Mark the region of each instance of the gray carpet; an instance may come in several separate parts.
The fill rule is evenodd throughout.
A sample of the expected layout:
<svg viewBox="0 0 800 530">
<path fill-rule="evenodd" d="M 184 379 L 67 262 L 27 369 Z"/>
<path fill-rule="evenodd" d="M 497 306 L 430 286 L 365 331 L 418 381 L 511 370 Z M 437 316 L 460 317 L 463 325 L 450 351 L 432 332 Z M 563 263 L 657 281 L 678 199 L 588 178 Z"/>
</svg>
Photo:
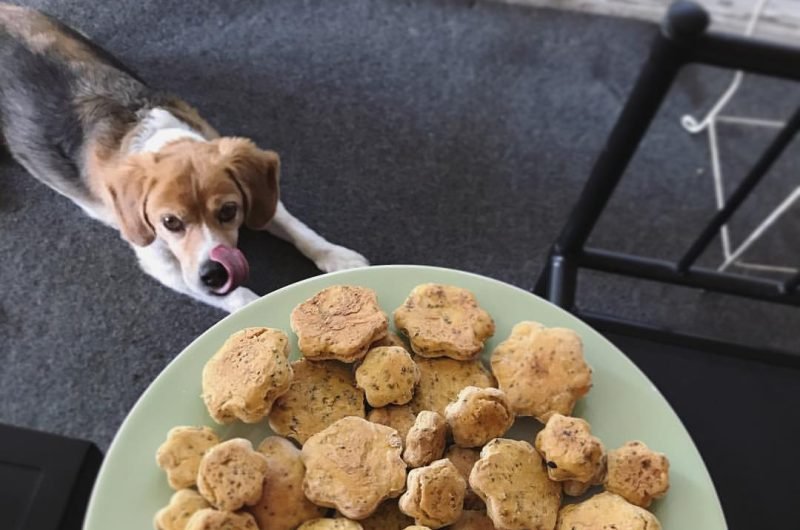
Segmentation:
<svg viewBox="0 0 800 530">
<path fill-rule="evenodd" d="M 377 263 L 415 263 L 447 266 L 484 274 L 530 288 L 638 71 L 653 30 L 644 23 L 479 2 L 369 0 L 188 3 L 170 0 L 128 2 L 119 7 L 87 0 L 42 0 L 33 2 L 83 30 L 151 82 L 187 98 L 223 133 L 247 136 L 283 154 L 283 199 L 295 213 L 330 239 L 355 248 Z M 90 439 L 105 449 L 129 408 L 159 371 L 193 338 L 225 315 L 163 288 L 137 270 L 131 251 L 117 234 L 85 218 L 76 207 L 27 176 L 20 167 L 7 160 L 0 167 L 0 405 L 0 421 Z M 686 111 L 706 109 L 727 83 L 728 74 L 693 67 L 684 74 L 594 239 L 597 244 L 659 256 L 674 255 L 690 241 L 685 231 L 708 217 L 713 207 L 705 141 L 682 132 L 677 120 Z M 646 284 L 632 289 L 608 278 L 589 276 L 582 282 L 581 303 L 599 310 L 700 330 L 734 335 L 748 341 L 789 346 L 800 321 L 797 313 L 693 292 L 678 295 Z M 318 273 L 294 248 L 265 234 L 244 233 L 242 247 L 251 259 L 254 290 L 262 293 Z M 796 103 L 797 91 L 784 84 L 757 80 L 747 85 L 735 105 L 743 111 L 778 116 Z M 778 170 L 737 222 L 738 238 L 794 183 Z M 799 263 L 795 215 L 756 250 L 763 259 Z M 733 166 L 750 161 L 769 136 L 730 126 L 725 147 Z M 705 260 L 714 264 L 720 257 L 714 249 Z"/>
</svg>

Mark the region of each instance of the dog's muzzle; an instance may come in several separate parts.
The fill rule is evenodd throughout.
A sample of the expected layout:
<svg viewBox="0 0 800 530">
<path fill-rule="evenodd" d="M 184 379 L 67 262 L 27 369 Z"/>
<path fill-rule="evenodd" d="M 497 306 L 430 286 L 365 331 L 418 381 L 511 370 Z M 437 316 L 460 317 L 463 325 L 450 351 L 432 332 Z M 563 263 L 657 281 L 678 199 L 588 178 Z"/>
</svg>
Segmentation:
<svg viewBox="0 0 800 530">
<path fill-rule="evenodd" d="M 244 255 L 239 249 L 222 245 L 218 245 L 211 250 L 209 255 L 210 259 L 208 270 L 203 272 L 201 278 L 205 284 L 212 288 L 213 292 L 220 295 L 227 294 L 245 282 L 249 276 L 249 265 Z"/>
</svg>

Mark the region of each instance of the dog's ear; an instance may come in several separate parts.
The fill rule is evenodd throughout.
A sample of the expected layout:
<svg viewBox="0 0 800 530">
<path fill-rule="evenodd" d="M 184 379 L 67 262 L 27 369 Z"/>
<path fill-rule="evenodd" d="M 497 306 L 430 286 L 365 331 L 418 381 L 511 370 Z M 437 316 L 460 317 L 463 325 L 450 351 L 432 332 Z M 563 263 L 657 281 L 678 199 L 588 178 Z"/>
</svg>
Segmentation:
<svg viewBox="0 0 800 530">
<path fill-rule="evenodd" d="M 242 138 L 222 138 L 214 141 L 217 145 L 224 168 L 237 184 L 244 197 L 245 225 L 252 229 L 262 229 L 273 218 L 279 199 L 279 169 L 280 163 L 278 154 L 272 151 L 261 150 L 249 140 Z"/>
<path fill-rule="evenodd" d="M 114 208 L 120 230 L 124 238 L 131 243 L 138 246 L 147 246 L 155 240 L 155 229 L 149 221 L 146 214 L 147 197 L 152 183 L 151 179 L 147 177 L 146 166 L 155 155 L 145 154 L 130 156 L 109 180 L 108 189 Z"/>
</svg>

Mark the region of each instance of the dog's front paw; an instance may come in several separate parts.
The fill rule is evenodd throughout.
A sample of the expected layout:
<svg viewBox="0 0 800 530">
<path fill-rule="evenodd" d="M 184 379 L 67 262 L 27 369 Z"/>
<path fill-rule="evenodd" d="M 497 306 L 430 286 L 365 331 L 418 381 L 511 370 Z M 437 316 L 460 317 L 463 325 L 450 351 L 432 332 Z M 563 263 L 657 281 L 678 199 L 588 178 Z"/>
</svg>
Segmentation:
<svg viewBox="0 0 800 530">
<path fill-rule="evenodd" d="M 323 252 L 320 257 L 314 260 L 317 267 L 324 272 L 333 272 L 335 271 L 369 266 L 369 261 L 359 253 L 347 248 L 338 245 L 334 245 Z"/>
<path fill-rule="evenodd" d="M 261 297 L 249 289 L 244 287 L 239 287 L 224 297 L 223 308 L 229 312 L 232 313 L 246 306 L 252 302 L 259 299 Z"/>
</svg>

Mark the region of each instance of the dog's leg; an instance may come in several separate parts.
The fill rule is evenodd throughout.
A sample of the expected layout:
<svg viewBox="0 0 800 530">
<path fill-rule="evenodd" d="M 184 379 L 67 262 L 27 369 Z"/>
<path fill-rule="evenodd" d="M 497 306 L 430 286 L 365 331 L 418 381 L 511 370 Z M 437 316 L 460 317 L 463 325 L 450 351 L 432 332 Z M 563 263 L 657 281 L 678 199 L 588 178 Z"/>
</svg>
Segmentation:
<svg viewBox="0 0 800 530">
<path fill-rule="evenodd" d="M 325 272 L 369 266 L 369 262 L 364 256 L 350 249 L 329 242 L 287 211 L 283 203 L 279 201 L 273 219 L 266 225 L 266 230 L 272 234 L 293 244 L 300 252 L 313 261 L 318 268 Z"/>
<path fill-rule="evenodd" d="M 249 289 L 241 286 L 225 296 L 219 296 L 208 293 L 199 293 L 189 288 L 184 281 L 179 265 L 157 242 L 147 247 L 134 247 L 142 270 L 165 286 L 209 305 L 232 313 L 258 299 L 258 295 Z"/>
</svg>

